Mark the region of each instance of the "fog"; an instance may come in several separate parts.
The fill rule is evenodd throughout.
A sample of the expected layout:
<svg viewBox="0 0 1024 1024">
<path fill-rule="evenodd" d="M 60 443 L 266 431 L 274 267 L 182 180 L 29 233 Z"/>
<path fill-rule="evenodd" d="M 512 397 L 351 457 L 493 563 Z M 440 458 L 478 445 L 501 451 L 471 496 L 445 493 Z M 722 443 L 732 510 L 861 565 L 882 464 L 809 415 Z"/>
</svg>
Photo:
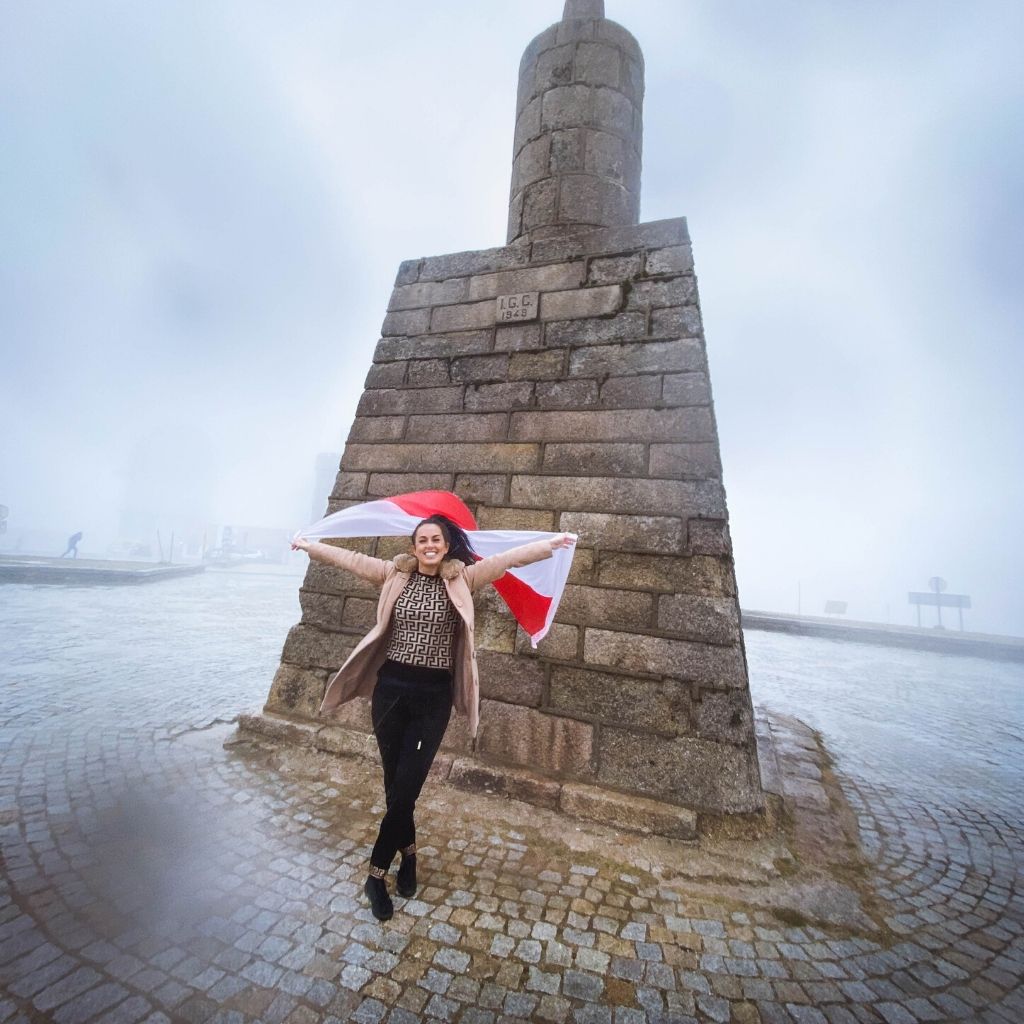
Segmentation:
<svg viewBox="0 0 1024 1024">
<path fill-rule="evenodd" d="M 0 502 L 11 510 L 0 549 L 60 546 L 71 531 L 84 530 L 83 554 L 102 554 L 122 530 L 126 513 L 295 529 L 310 522 L 317 453 L 341 452 L 400 260 L 504 243 L 518 60 L 528 40 L 561 15 L 562 0 L 354 3 L 42 3 L 5 5 L 0 23 Z M 633 31 L 647 58 L 642 220 L 688 216 L 701 293 L 742 606 L 819 613 L 826 599 L 848 600 L 850 617 L 913 622 L 906 596 L 936 574 L 973 599 L 969 629 L 1024 633 L 1021 558 L 1022 316 L 1024 5 L 993 2 L 723 3 L 718 0 L 606 0 L 607 14 Z"/>
</svg>

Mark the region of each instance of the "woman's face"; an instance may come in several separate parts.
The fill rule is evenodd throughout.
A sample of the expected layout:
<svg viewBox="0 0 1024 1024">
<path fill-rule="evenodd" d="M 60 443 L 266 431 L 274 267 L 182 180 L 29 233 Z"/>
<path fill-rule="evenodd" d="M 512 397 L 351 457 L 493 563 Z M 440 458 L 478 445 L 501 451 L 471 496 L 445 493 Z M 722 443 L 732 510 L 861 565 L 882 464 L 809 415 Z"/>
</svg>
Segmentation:
<svg viewBox="0 0 1024 1024">
<path fill-rule="evenodd" d="M 449 549 L 440 526 L 432 523 L 426 523 L 417 528 L 414 537 L 414 552 L 419 564 L 419 571 L 431 575 L 436 574 L 441 563 Z"/>
</svg>

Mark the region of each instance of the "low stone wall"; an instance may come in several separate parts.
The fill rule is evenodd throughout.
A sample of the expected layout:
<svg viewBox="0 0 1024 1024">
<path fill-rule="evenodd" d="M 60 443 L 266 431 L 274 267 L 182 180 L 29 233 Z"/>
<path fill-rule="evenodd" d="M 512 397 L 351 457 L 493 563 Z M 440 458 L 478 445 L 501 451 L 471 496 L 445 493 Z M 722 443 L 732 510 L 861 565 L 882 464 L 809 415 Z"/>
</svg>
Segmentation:
<svg viewBox="0 0 1024 1024">
<path fill-rule="evenodd" d="M 19 583 L 33 585 L 115 586 L 140 584 L 204 573 L 205 565 L 186 564 L 178 565 L 96 560 L 50 558 L 31 556 L 0 556 L 0 583 Z"/>
<path fill-rule="evenodd" d="M 917 627 L 758 611 L 743 610 L 742 625 L 744 629 L 787 633 L 881 646 L 899 647 L 1004 661 L 1024 661 L 1024 638 L 1019 637 Z"/>
</svg>

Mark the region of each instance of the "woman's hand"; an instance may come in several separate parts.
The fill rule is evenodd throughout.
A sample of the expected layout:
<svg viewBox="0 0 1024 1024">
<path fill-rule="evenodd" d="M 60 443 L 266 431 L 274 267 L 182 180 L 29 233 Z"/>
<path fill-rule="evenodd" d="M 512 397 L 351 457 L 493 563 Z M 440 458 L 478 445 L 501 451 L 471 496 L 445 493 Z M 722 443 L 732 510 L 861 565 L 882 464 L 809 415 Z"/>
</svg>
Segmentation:
<svg viewBox="0 0 1024 1024">
<path fill-rule="evenodd" d="M 550 546 L 552 551 L 562 548 L 571 547 L 576 543 L 576 537 L 570 534 L 563 533 L 551 539 Z"/>
<path fill-rule="evenodd" d="M 291 545 L 291 550 L 299 550 L 308 552 L 313 542 L 308 541 L 305 537 L 297 537 L 292 540 Z"/>
</svg>

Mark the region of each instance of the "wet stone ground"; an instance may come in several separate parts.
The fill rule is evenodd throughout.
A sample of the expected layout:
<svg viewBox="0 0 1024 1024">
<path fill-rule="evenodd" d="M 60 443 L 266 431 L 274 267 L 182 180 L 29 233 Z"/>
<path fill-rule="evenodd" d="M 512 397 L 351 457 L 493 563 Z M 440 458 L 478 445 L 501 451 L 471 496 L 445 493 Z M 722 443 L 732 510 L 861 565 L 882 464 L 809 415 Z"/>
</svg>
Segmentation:
<svg viewBox="0 0 1024 1024">
<path fill-rule="evenodd" d="M 865 863 L 848 863 L 843 883 L 861 902 L 830 919 L 827 898 L 816 915 L 792 900 L 804 877 L 774 863 L 770 844 L 758 848 L 765 860 L 694 848 L 616 836 L 484 797 L 431 788 L 421 815 L 421 890 L 381 927 L 362 903 L 361 886 L 379 808 L 379 783 L 369 762 L 321 762 L 305 753 L 244 743 L 225 748 L 236 714 L 263 701 L 285 631 L 298 615 L 295 580 L 210 574 L 131 589 L 0 587 L 0 1022 L 396 1022 L 788 1022 L 1023 1021 L 1024 1017 L 1024 818 L 1021 801 L 1024 674 L 1018 666 L 758 633 L 746 635 L 755 700 L 778 741 L 781 777 L 799 823 L 790 845 L 798 852 L 826 835 L 812 825 L 828 796 L 840 791 L 859 830 Z M 836 764 L 823 763 L 793 714 L 819 731 Z"/>
</svg>

